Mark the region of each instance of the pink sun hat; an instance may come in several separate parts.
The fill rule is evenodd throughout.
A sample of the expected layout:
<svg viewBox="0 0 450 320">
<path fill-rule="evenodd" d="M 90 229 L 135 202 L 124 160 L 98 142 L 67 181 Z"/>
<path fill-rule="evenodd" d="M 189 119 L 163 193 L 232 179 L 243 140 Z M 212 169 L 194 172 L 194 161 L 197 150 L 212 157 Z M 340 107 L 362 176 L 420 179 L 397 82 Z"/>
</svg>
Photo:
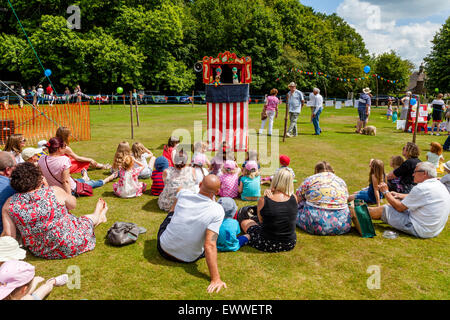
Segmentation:
<svg viewBox="0 0 450 320">
<path fill-rule="evenodd" d="M 236 168 L 237 166 L 236 167 L 236 162 L 232 160 L 226 160 L 223 166 L 224 166 L 225 169 L 230 169 L 232 170 Z"/>
<path fill-rule="evenodd" d="M 35 274 L 35 267 L 28 263 L 23 261 L 10 260 L 3 263 L 0 269 L 0 300 L 2 300 L 6 297 L 17 288 L 18 288 L 30 282 L 34 278 Z"/>
<path fill-rule="evenodd" d="M 255 171 L 258 170 L 258 165 L 256 161 L 250 160 L 252 161 L 248 161 L 245 165 L 245 168 L 250 171 L 254 169 Z"/>
</svg>

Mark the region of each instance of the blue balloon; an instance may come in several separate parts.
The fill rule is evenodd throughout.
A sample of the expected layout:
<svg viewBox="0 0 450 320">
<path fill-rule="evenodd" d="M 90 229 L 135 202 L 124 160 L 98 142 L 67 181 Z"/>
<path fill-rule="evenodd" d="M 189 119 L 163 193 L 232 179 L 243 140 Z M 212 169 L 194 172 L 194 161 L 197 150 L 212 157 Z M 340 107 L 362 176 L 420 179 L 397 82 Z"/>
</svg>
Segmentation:
<svg viewBox="0 0 450 320">
<path fill-rule="evenodd" d="M 370 66 L 365 66 L 364 69 L 364 71 L 366 74 L 370 72 L 371 69 Z"/>
<path fill-rule="evenodd" d="M 52 73 L 50 69 L 46 69 L 44 73 L 45 75 L 45 76 L 49 77 L 51 74 Z"/>
<path fill-rule="evenodd" d="M 417 102 L 418 101 L 414 98 L 413 97 L 410 101 L 410 103 L 412 106 L 416 104 Z"/>
</svg>

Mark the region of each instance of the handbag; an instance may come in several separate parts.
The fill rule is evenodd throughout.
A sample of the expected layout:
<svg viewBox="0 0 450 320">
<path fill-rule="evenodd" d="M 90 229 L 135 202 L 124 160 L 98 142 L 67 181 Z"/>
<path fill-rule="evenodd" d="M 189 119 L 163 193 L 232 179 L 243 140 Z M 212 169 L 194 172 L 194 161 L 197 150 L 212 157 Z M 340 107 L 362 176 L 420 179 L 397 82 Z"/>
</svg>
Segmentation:
<svg viewBox="0 0 450 320">
<path fill-rule="evenodd" d="M 112 245 L 117 246 L 121 246 L 131 244 L 137 241 L 139 234 L 147 232 L 146 230 L 133 223 L 129 222 L 115 222 L 111 228 L 107 232 L 106 238 L 108 242 Z"/>
<path fill-rule="evenodd" d="M 93 194 L 93 187 L 85 183 L 80 182 L 76 180 L 74 180 L 76 184 L 76 187 L 74 191 L 73 191 L 76 196 L 92 196 Z M 48 171 L 52 177 L 62 185 L 62 183 L 53 175 L 48 166 L 47 160 L 47 156 L 45 156 L 45 161 L 47 168 Z"/>
<path fill-rule="evenodd" d="M 264 106 L 263 111 L 261 113 L 261 120 L 263 120 L 267 119 L 268 116 L 266 110 L 266 106 Z"/>
<path fill-rule="evenodd" d="M 375 230 L 368 209 L 367 204 L 363 201 L 359 200 L 355 200 L 355 205 L 354 209 L 355 211 L 356 217 L 352 217 L 352 220 L 356 228 L 360 234 L 364 238 L 371 238 L 376 236 Z"/>
</svg>

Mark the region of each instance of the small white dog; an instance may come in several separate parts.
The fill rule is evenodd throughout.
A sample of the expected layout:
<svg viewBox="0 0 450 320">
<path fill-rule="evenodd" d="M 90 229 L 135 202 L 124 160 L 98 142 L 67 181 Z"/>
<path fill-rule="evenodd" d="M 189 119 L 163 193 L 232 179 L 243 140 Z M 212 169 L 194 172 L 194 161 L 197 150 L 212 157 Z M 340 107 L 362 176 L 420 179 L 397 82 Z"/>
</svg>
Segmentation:
<svg viewBox="0 0 450 320">
<path fill-rule="evenodd" d="M 376 127 L 374 126 L 367 126 L 362 129 L 362 134 L 367 135 L 377 136 L 376 135 Z"/>
</svg>

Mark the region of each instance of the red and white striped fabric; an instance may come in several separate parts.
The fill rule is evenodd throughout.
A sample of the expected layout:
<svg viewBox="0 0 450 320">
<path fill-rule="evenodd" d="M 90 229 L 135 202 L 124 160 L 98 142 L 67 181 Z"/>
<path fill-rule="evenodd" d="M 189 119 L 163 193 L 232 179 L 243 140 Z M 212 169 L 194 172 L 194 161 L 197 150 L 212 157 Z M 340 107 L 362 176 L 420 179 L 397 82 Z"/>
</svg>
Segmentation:
<svg viewBox="0 0 450 320">
<path fill-rule="evenodd" d="M 228 146 L 232 147 L 234 151 L 247 151 L 248 145 L 248 102 L 220 103 L 210 103 L 207 104 L 207 111 L 208 131 L 207 131 L 209 147 L 209 151 L 218 151 L 220 144 L 224 141 L 226 141 Z"/>
</svg>

